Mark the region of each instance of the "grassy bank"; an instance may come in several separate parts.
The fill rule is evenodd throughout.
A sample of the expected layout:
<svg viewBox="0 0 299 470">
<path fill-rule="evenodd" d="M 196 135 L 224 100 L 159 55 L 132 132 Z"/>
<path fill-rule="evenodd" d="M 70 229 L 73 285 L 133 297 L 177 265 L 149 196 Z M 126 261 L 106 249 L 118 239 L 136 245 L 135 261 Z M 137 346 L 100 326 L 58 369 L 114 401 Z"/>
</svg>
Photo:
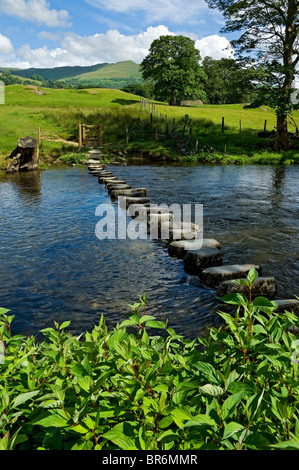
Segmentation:
<svg viewBox="0 0 299 470">
<path fill-rule="evenodd" d="M 0 124 L 0 168 L 5 166 L 4 158 L 10 154 L 17 144 L 18 138 L 27 135 L 37 138 L 37 128 L 41 129 L 41 140 L 40 153 L 42 162 L 46 163 L 55 160 L 79 162 L 85 152 L 78 149 L 78 123 L 101 124 L 103 128 L 103 143 L 109 156 L 117 155 L 121 152 L 131 156 L 144 156 L 145 158 L 175 160 L 179 158 L 190 163 L 204 162 L 217 163 L 297 163 L 299 159 L 299 143 L 289 151 L 273 152 L 271 146 L 271 138 L 261 138 L 257 134 L 263 130 L 266 120 L 268 132 L 274 129 L 276 119 L 274 111 L 268 108 L 246 109 L 241 105 L 228 105 L 222 106 L 206 105 L 183 107 L 171 107 L 161 103 L 156 104 L 156 115 L 151 119 L 150 109 L 145 110 L 140 108 L 139 97 L 116 90 L 102 89 L 69 90 L 45 89 L 20 85 L 9 85 L 5 91 L 5 105 L 1 105 Z M 188 126 L 183 122 L 184 116 L 188 115 Z M 224 119 L 224 128 L 222 132 L 222 119 Z"/>
</svg>

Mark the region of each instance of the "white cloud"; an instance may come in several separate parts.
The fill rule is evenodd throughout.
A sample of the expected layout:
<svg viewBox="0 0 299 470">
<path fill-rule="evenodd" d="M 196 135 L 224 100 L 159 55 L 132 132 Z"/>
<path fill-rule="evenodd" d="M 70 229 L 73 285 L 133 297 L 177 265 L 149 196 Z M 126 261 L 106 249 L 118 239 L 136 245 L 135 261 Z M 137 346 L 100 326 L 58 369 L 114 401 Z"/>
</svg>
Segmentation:
<svg viewBox="0 0 299 470">
<path fill-rule="evenodd" d="M 29 45 L 25 45 L 16 51 L 10 63 L 4 65 L 19 68 L 37 67 L 46 68 L 80 65 L 83 66 L 101 63 L 113 63 L 128 60 L 140 63 L 148 53 L 151 43 L 156 39 L 163 35 L 176 35 L 163 25 L 153 27 L 149 27 L 143 32 L 133 35 L 125 35 L 114 29 L 101 34 L 96 34 L 84 37 L 74 33 L 66 33 L 59 47 L 51 49 L 45 46 L 40 48 L 32 49 Z M 207 54 L 216 59 L 223 57 L 228 57 L 228 51 L 223 50 L 230 44 L 226 38 L 216 35 L 196 40 L 195 45 L 200 51 L 203 59 Z"/>
<path fill-rule="evenodd" d="M 49 3 L 44 0 L 28 0 L 27 2 L 24 0 L 0 0 L 0 11 L 10 16 L 16 17 L 24 20 L 29 21 L 40 24 L 44 24 L 50 27 L 61 27 L 66 26 L 69 18 L 69 13 L 65 10 L 60 10 L 50 9 Z"/>
<path fill-rule="evenodd" d="M 9 54 L 13 52 L 13 47 L 11 42 L 10 39 L 5 36 L 1 34 L 0 35 L 0 53 L 3 54 Z"/>
<path fill-rule="evenodd" d="M 224 37 L 217 35 L 211 35 L 198 40 L 195 42 L 195 46 L 200 52 L 203 60 L 207 55 L 217 60 L 223 58 L 228 58 L 233 57 L 234 53 L 229 41 Z"/>
</svg>

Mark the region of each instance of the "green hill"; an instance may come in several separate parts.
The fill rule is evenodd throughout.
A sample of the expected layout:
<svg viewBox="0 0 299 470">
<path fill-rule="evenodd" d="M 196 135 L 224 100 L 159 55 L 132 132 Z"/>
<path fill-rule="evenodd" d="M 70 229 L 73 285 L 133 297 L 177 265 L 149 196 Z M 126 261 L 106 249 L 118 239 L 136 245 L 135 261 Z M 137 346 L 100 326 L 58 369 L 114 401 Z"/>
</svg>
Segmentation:
<svg viewBox="0 0 299 470">
<path fill-rule="evenodd" d="M 114 64 L 108 64 L 106 63 L 89 66 L 72 66 L 49 68 L 32 68 L 21 70 L 23 69 L 8 69 L 11 74 L 20 76 L 29 79 L 35 75 L 41 76 L 45 80 L 63 81 L 72 85 L 89 86 L 95 87 L 114 88 L 119 89 L 130 83 L 142 83 L 143 81 L 139 65 L 131 61 L 124 61 Z"/>
</svg>

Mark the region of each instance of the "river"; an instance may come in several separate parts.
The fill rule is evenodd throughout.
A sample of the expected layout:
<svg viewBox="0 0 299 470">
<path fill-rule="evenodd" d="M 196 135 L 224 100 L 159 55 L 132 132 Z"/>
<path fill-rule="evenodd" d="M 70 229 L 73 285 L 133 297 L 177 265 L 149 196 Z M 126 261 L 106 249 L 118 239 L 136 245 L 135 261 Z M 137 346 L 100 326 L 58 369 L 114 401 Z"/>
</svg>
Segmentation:
<svg viewBox="0 0 299 470">
<path fill-rule="evenodd" d="M 99 240 L 95 234 L 95 227 L 100 218 L 94 214 L 98 205 L 111 202 L 107 192 L 89 172 L 86 167 L 53 167 L 45 171 L 1 176 L 0 183 L 0 306 L 9 309 L 14 316 L 13 333 L 36 334 L 43 328 L 53 326 L 53 322 L 71 321 L 70 331 L 77 334 L 92 328 L 104 313 L 107 325 L 111 327 L 124 320 L 131 304 L 138 302 L 138 296 L 145 293 L 148 299 L 147 313 L 165 321 L 179 333 L 192 337 L 205 332 L 207 327 L 219 323 L 217 298 L 214 291 L 201 285 L 196 278 L 185 273 L 182 260 L 170 257 L 163 241 L 153 240 Z M 274 276 L 278 283 L 278 298 L 294 298 L 299 292 L 299 167 L 249 166 L 184 166 L 151 164 L 147 165 L 130 164 L 126 166 L 106 166 L 133 187 L 145 187 L 152 202 L 169 204 L 203 204 L 204 238 L 215 238 L 221 243 L 224 256 L 224 264 L 241 263 L 256 263 L 261 265 L 265 276 Z"/>
</svg>

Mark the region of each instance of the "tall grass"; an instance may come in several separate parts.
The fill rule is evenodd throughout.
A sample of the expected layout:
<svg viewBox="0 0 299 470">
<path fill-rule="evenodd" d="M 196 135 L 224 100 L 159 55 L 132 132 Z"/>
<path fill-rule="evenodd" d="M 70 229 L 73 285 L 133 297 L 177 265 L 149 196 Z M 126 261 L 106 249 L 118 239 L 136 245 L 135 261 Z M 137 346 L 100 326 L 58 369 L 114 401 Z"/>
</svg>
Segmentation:
<svg viewBox="0 0 299 470">
<path fill-rule="evenodd" d="M 299 161 L 299 152 L 298 147 L 286 152 L 273 153 L 268 143 L 256 135 L 264 129 L 265 120 L 267 120 L 267 130 L 271 130 L 275 127 L 276 117 L 274 111 L 268 108 L 246 109 L 241 105 L 227 105 L 223 106 L 205 105 L 190 107 L 173 107 L 160 103 L 156 103 L 157 115 L 151 116 L 149 109 L 145 110 L 140 108 L 139 97 L 116 90 L 100 89 L 67 90 L 39 89 L 31 86 L 13 85 L 6 87 L 5 104 L 0 109 L 0 167 L 3 166 L 3 158 L 11 153 L 16 146 L 19 138 L 28 135 L 37 138 L 37 129 L 40 128 L 42 139 L 41 154 L 43 158 L 57 149 L 64 153 L 65 144 L 61 140 L 78 143 L 78 124 L 101 124 L 103 129 L 103 141 L 108 153 L 125 149 L 132 150 L 136 153 L 145 152 L 158 156 L 164 155 L 168 158 L 178 158 L 192 126 L 192 137 L 185 151 L 185 157 L 191 161 L 230 162 L 290 163 Z M 190 122 L 190 126 L 184 127 L 184 120 L 186 113 Z M 224 118 L 224 132 L 222 132 L 222 118 Z M 40 90 L 44 94 L 36 94 Z"/>
</svg>

